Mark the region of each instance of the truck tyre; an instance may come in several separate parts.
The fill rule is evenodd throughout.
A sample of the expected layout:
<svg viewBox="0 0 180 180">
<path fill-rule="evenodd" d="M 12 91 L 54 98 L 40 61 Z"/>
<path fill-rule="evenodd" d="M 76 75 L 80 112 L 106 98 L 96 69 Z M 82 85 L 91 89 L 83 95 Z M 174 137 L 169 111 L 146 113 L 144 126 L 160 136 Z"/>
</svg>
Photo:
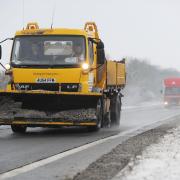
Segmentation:
<svg viewBox="0 0 180 180">
<path fill-rule="evenodd" d="M 17 133 L 22 134 L 26 132 L 27 126 L 21 125 L 11 125 L 11 128 L 14 133 Z"/>
<path fill-rule="evenodd" d="M 100 129 L 102 126 L 103 112 L 103 107 L 101 99 L 99 99 L 97 103 L 96 112 L 97 120 L 97 124 L 94 126 L 89 126 L 87 127 L 89 132 L 92 132 L 100 130 Z"/>
<path fill-rule="evenodd" d="M 111 116 L 110 118 L 111 114 L 110 112 L 106 112 L 106 114 L 104 116 L 104 125 L 103 123 L 104 126 L 102 127 L 110 128 L 111 126 Z"/>
<path fill-rule="evenodd" d="M 120 124 L 121 107 L 121 99 L 120 95 L 116 94 L 118 95 L 115 95 L 111 100 L 110 111 L 111 115 L 110 113 L 111 121 L 111 123 L 114 127 L 114 125 L 119 126 Z"/>
</svg>

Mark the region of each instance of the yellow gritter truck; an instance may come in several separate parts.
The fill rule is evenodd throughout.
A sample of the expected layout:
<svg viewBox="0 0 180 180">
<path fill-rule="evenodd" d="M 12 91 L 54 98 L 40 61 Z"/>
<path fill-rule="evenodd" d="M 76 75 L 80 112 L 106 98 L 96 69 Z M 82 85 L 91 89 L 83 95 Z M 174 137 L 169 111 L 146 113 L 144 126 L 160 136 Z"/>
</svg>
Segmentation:
<svg viewBox="0 0 180 180">
<path fill-rule="evenodd" d="M 46 127 L 69 126 L 85 126 L 91 131 L 99 130 L 102 126 L 119 125 L 120 120 L 121 102 L 122 95 L 120 91 L 124 88 L 126 81 L 125 60 L 117 61 L 107 60 L 105 56 L 104 45 L 99 36 L 96 24 L 93 22 L 86 22 L 84 29 L 66 29 L 60 28 L 40 29 L 37 23 L 32 22 L 27 24 L 26 29 L 17 31 L 14 38 L 9 38 L 13 43 L 11 55 L 9 64 L 5 66 L 5 73 L 8 78 L 7 86 L 0 91 L 0 125 L 10 125 L 14 133 L 24 133 L 28 127 Z M 0 58 L 2 49 L 0 45 Z"/>
</svg>

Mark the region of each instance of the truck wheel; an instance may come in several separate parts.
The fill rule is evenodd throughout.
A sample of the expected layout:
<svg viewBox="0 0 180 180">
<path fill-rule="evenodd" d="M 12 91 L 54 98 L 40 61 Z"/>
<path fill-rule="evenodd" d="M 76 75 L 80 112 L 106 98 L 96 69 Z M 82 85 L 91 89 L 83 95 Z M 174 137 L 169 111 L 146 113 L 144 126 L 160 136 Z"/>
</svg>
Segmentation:
<svg viewBox="0 0 180 180">
<path fill-rule="evenodd" d="M 111 100 L 110 111 L 111 114 L 110 117 L 111 117 L 111 121 L 112 125 L 118 125 L 119 127 L 120 123 L 121 107 L 121 97 L 118 95 L 114 96 Z"/>
<path fill-rule="evenodd" d="M 103 112 L 103 108 L 101 99 L 99 99 L 97 105 L 96 109 L 97 123 L 95 126 L 89 126 L 87 127 L 89 132 L 97 131 L 100 130 L 101 126 L 102 128 L 102 122 Z"/>
<path fill-rule="evenodd" d="M 26 132 L 27 126 L 21 125 L 11 125 L 11 128 L 14 133 L 20 133 L 21 134 Z"/>
<path fill-rule="evenodd" d="M 108 112 L 104 115 L 104 126 L 102 127 L 110 128 L 111 126 L 111 116 L 110 118 L 111 114 L 112 113 Z"/>
</svg>

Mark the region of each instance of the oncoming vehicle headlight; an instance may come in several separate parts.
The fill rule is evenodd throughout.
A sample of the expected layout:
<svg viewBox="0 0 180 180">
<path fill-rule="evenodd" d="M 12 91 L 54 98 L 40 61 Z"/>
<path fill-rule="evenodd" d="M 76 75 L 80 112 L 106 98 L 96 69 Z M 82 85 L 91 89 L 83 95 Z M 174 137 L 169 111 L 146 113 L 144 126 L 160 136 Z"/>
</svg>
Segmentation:
<svg viewBox="0 0 180 180">
<path fill-rule="evenodd" d="M 168 102 L 166 101 L 165 100 L 164 105 L 168 105 Z"/>
</svg>

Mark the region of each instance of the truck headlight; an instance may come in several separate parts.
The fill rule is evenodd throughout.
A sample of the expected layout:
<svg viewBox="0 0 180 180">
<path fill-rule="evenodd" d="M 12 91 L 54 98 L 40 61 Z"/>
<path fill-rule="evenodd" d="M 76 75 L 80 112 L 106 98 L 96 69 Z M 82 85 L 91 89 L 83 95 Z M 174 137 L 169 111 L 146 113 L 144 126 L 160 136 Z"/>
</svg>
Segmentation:
<svg viewBox="0 0 180 180">
<path fill-rule="evenodd" d="M 82 65 L 82 69 L 84 73 L 88 73 L 89 71 L 89 64 L 87 63 L 83 63 Z"/>
<path fill-rule="evenodd" d="M 11 67 L 10 64 L 6 64 L 5 66 L 6 70 L 10 70 Z"/>
</svg>

